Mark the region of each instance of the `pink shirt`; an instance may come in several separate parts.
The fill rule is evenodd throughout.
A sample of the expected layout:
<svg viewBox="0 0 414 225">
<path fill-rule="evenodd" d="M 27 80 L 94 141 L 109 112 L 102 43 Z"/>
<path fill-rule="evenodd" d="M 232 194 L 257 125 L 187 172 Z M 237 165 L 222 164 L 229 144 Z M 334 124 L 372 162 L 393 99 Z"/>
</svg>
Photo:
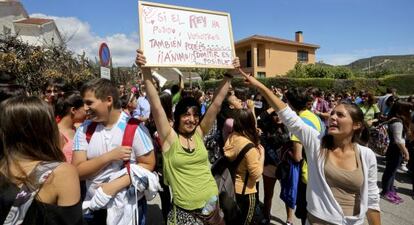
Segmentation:
<svg viewBox="0 0 414 225">
<path fill-rule="evenodd" d="M 73 154 L 73 149 L 72 151 L 73 143 L 73 139 L 70 138 L 66 136 L 62 133 L 61 134 L 64 138 L 66 142 L 63 147 L 62 150 L 65 156 L 66 160 L 66 162 L 71 163 Z"/>
</svg>

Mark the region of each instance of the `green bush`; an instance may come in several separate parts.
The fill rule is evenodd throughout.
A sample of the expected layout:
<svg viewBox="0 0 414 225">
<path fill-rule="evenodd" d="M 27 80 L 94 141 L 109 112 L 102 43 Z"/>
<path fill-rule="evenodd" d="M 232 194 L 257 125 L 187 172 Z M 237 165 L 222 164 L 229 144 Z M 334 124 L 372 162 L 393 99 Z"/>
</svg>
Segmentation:
<svg viewBox="0 0 414 225">
<path fill-rule="evenodd" d="M 319 64 L 309 64 L 305 65 L 301 63 L 297 63 L 293 69 L 287 72 L 286 77 L 295 78 L 325 78 L 342 79 L 346 79 L 350 78 L 354 76 L 353 72 L 349 69 L 344 67 L 338 66 L 334 66 Z"/>
<path fill-rule="evenodd" d="M 414 94 L 414 75 L 393 75 L 378 79 L 364 78 L 339 79 L 325 78 L 289 78 L 285 77 L 265 78 L 258 78 L 266 86 L 270 88 L 271 86 L 283 88 L 302 87 L 308 88 L 309 87 L 316 87 L 326 91 L 332 91 L 337 93 L 350 92 L 357 92 L 360 90 L 370 91 L 377 95 L 382 95 L 387 87 L 397 88 L 398 94 L 403 95 Z M 219 79 L 214 81 L 208 81 L 204 82 L 205 89 L 214 89 L 218 87 Z M 232 82 L 232 86 L 235 87 L 245 86 L 243 79 L 235 78 Z"/>
<path fill-rule="evenodd" d="M 383 78 L 378 78 L 379 84 L 382 88 L 381 90 L 384 92 L 386 87 L 396 88 L 397 89 L 397 93 L 401 95 L 410 95 L 414 93 L 414 75 L 408 75 L 401 74 L 397 75 L 390 75 Z"/>
</svg>

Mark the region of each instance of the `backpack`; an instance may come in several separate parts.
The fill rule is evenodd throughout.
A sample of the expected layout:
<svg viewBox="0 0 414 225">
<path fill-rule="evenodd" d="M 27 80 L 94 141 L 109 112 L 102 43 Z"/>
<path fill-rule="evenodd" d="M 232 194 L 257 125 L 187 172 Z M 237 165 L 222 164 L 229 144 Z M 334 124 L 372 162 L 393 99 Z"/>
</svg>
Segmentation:
<svg viewBox="0 0 414 225">
<path fill-rule="evenodd" d="M 217 129 L 212 129 L 212 131 L 210 133 L 205 136 L 204 140 L 205 146 L 208 151 L 208 157 L 211 164 L 215 164 L 216 161 L 222 157 L 223 157 L 222 148 L 222 135 L 220 131 L 216 128 Z"/>
<path fill-rule="evenodd" d="M 127 123 L 124 133 L 122 141 L 122 146 L 127 146 L 132 147 L 133 141 L 135 134 L 135 132 L 141 121 L 135 118 L 130 118 Z M 91 139 L 93 134 L 95 131 L 98 124 L 97 122 L 93 122 L 87 127 L 86 136 L 86 141 L 89 143 Z M 130 161 L 125 161 L 124 165 L 127 169 L 129 175 L 130 172 Z"/>
<path fill-rule="evenodd" d="M 370 135 L 368 145 L 368 147 L 378 154 L 383 156 L 385 155 L 390 143 L 390 137 L 389 139 L 388 129 L 389 121 L 386 121 L 372 128 L 370 128 Z"/>
<path fill-rule="evenodd" d="M 247 143 L 240 152 L 235 160 L 231 162 L 224 156 L 220 158 L 213 164 L 211 169 L 214 177 L 217 183 L 219 194 L 219 200 L 220 206 L 223 211 L 226 224 L 241 224 L 236 222 L 241 219 L 241 213 L 240 209 L 237 204 L 236 200 L 235 187 L 235 179 L 236 171 L 240 163 L 248 151 L 256 146 L 252 143 Z M 250 174 L 246 173 L 242 194 L 244 194 L 246 188 L 249 175 Z"/>
<path fill-rule="evenodd" d="M 12 206 L 4 222 L 4 225 L 23 224 L 26 214 L 32 203 L 34 199 L 40 190 L 43 184 L 56 167 L 58 167 L 62 162 L 42 162 L 37 165 L 32 173 L 34 176 L 36 182 L 34 186 L 23 184 L 16 196 Z"/>
</svg>

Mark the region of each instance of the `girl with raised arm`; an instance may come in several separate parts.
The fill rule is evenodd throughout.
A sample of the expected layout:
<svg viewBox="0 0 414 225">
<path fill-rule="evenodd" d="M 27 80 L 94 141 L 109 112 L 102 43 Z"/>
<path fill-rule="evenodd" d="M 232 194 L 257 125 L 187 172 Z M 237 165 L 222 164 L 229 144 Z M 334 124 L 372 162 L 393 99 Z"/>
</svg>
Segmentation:
<svg viewBox="0 0 414 225">
<path fill-rule="evenodd" d="M 277 112 L 282 121 L 293 134 L 299 138 L 304 147 L 308 162 L 308 176 L 307 196 L 308 224 L 363 224 L 366 216 L 370 225 L 380 225 L 379 190 L 377 184 L 377 164 L 375 155 L 372 150 L 360 144 L 368 133 L 364 123 L 364 116 L 359 107 L 354 104 L 341 103 L 333 109 L 328 120 L 328 129 L 326 134 L 321 134 L 309 126 L 289 107 L 260 82 L 253 77 L 246 74 L 239 67 L 239 72 L 243 75 L 247 83 L 257 88 Z"/>
<path fill-rule="evenodd" d="M 215 180 L 211 173 L 208 158 L 208 154 L 203 142 L 203 137 L 208 133 L 212 126 L 220 109 L 221 104 L 227 93 L 230 85 L 231 75 L 226 75 L 218 88 L 212 103 L 201 120 L 200 115 L 200 106 L 196 99 L 188 97 L 182 99 L 177 103 L 174 113 L 174 123 L 172 128 L 170 125 L 167 116 L 161 105 L 157 91 L 152 82 L 150 68 L 144 67 L 146 63 L 146 59 L 142 51 L 138 50 L 136 60 L 137 65 L 141 67 L 143 72 L 147 95 L 160 139 L 163 153 L 163 160 L 164 182 L 168 184 L 172 188 L 173 200 L 173 207 L 169 214 L 168 219 L 168 224 L 224 224 L 223 217 L 218 204 L 218 189 Z M 237 59 L 233 62 L 236 67 L 240 64 Z"/>
</svg>

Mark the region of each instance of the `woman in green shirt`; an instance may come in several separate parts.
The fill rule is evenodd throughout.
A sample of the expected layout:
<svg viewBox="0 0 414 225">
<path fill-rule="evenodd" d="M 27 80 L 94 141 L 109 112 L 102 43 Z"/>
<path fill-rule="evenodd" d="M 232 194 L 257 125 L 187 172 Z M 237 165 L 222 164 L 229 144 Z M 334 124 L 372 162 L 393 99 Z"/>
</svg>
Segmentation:
<svg viewBox="0 0 414 225">
<path fill-rule="evenodd" d="M 364 115 L 364 120 L 370 128 L 374 123 L 378 122 L 378 119 L 380 111 L 375 101 L 375 96 L 371 93 L 369 92 L 363 95 L 362 96 L 362 103 L 360 106 L 361 109 Z"/>
<path fill-rule="evenodd" d="M 148 99 L 150 103 L 151 109 L 160 139 L 163 153 L 163 162 L 164 182 L 171 186 L 173 198 L 173 208 L 170 212 L 168 218 L 168 224 L 210 224 L 219 225 L 224 224 L 222 213 L 219 208 L 218 201 L 218 189 L 215 180 L 210 171 L 210 164 L 208 160 L 208 154 L 203 142 L 203 137 L 208 134 L 213 125 L 217 114 L 230 86 L 231 76 L 226 75 L 218 88 L 213 101 L 201 120 L 200 106 L 194 98 L 184 98 L 179 101 L 175 108 L 174 117 L 174 124 L 172 128 L 162 107 L 157 91 L 152 83 L 150 67 L 143 67 L 146 63 L 146 59 L 142 51 L 137 50 L 136 64 L 141 66 L 144 78 Z M 239 67 L 239 62 L 237 58 L 234 62 L 235 67 Z"/>
</svg>

